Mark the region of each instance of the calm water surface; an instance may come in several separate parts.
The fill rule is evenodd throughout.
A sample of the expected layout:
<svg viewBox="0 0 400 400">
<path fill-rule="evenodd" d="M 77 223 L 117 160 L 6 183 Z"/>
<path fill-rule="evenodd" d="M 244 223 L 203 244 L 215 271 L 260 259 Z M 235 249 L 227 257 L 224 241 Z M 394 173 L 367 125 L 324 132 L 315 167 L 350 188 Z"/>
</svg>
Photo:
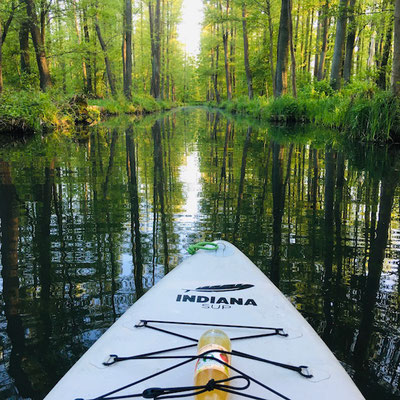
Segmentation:
<svg viewBox="0 0 400 400">
<path fill-rule="evenodd" d="M 330 134 L 315 128 L 275 128 L 251 125 L 200 109 L 188 109 L 136 122 L 117 120 L 92 128 L 83 138 L 50 136 L 35 139 L 26 144 L 0 149 L 1 284 L 0 347 L 0 399 L 42 399 L 61 377 L 109 326 L 138 298 L 187 255 L 188 244 L 201 240 L 225 239 L 234 243 L 265 272 L 306 318 L 336 355 L 368 399 L 396 399 L 400 394 L 400 374 L 399 267 L 400 233 L 399 206 L 400 154 L 393 148 L 366 148 L 357 145 L 345 146 L 329 140 Z"/>
</svg>

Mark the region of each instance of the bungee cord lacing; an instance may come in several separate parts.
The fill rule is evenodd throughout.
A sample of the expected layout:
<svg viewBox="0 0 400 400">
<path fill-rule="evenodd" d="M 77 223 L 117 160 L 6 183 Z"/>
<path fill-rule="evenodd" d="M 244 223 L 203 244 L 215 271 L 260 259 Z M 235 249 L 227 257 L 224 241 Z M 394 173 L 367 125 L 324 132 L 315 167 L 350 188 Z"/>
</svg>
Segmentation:
<svg viewBox="0 0 400 400">
<path fill-rule="evenodd" d="M 266 336 L 278 335 L 279 336 L 289 336 L 282 328 L 258 327 L 250 326 L 215 324 L 168 321 L 142 320 L 135 327 L 140 328 L 145 327 L 192 341 L 193 343 L 189 345 L 165 349 L 133 356 L 121 357 L 115 354 L 110 355 L 109 360 L 103 363 L 106 367 L 122 361 L 145 359 L 167 359 L 184 360 L 180 362 L 141 379 L 111 391 L 98 397 L 89 400 L 120 400 L 141 397 L 146 399 L 151 398 L 159 400 L 195 396 L 207 391 L 220 390 L 255 400 L 266 400 L 265 398 L 254 396 L 250 394 L 241 392 L 249 387 L 252 382 L 285 400 L 292 400 L 263 383 L 221 360 L 213 357 L 212 353 L 216 352 L 248 359 L 265 363 L 296 372 L 305 378 L 312 378 L 307 366 L 295 366 L 266 359 L 249 354 L 234 350 L 230 352 L 222 350 L 210 350 L 198 355 L 159 355 L 168 352 L 185 349 L 197 346 L 198 340 L 194 338 L 149 325 L 151 323 L 181 325 L 208 326 L 212 326 L 236 328 L 259 329 L 273 331 L 265 334 L 254 335 L 232 338 L 231 341 L 249 339 Z M 227 367 L 239 375 L 217 381 L 212 379 L 206 385 L 200 386 L 188 386 L 164 388 L 149 388 L 140 393 L 117 395 L 119 393 L 155 377 L 180 367 L 193 361 L 199 358 L 212 359 Z M 237 379 L 242 379 L 246 381 L 246 385 L 238 387 L 223 384 Z"/>
</svg>

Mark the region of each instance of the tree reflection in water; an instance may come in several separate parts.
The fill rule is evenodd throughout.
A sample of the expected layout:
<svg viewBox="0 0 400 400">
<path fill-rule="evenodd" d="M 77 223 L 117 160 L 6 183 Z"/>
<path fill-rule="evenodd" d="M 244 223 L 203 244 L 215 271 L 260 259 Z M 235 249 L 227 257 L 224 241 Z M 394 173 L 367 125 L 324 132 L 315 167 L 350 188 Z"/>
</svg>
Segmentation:
<svg viewBox="0 0 400 400">
<path fill-rule="evenodd" d="M 77 359 L 128 307 L 185 256 L 185 248 L 193 241 L 224 238 L 233 242 L 271 278 L 309 321 L 345 366 L 367 398 L 396 398 L 399 394 L 399 249 L 400 244 L 398 152 L 394 149 L 331 144 L 329 133 L 311 128 L 275 128 L 234 120 L 200 109 L 188 109 L 161 116 L 150 116 L 139 122 L 117 120 L 93 127 L 86 141 L 49 136 L 15 148 L 0 150 L 0 182 L 1 252 L 3 311 L 0 322 L 3 355 L 0 366 L 4 379 L 0 397 L 41 399 Z M 186 173 L 188 165 L 195 165 L 192 177 Z"/>
</svg>

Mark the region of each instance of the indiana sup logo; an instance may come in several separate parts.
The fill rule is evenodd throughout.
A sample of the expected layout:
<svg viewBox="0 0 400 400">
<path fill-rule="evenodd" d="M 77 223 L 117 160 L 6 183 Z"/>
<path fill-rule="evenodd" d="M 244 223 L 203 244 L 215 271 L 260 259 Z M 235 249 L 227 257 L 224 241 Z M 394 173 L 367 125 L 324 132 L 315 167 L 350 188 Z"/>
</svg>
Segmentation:
<svg viewBox="0 0 400 400">
<path fill-rule="evenodd" d="M 186 293 L 187 292 L 193 291 L 198 292 L 219 292 L 238 291 L 248 289 L 254 287 L 254 285 L 250 284 L 226 284 L 224 285 L 203 286 L 195 289 L 184 289 Z"/>
<path fill-rule="evenodd" d="M 191 303 L 201 305 L 202 308 L 211 309 L 228 309 L 234 306 L 257 306 L 257 304 L 253 298 L 234 297 L 211 295 L 211 294 L 246 290 L 255 286 L 252 284 L 227 284 L 221 285 L 203 286 L 192 289 L 182 289 L 187 293 L 191 292 L 210 293 L 209 295 L 185 294 L 178 294 L 175 302 L 184 303 Z"/>
</svg>

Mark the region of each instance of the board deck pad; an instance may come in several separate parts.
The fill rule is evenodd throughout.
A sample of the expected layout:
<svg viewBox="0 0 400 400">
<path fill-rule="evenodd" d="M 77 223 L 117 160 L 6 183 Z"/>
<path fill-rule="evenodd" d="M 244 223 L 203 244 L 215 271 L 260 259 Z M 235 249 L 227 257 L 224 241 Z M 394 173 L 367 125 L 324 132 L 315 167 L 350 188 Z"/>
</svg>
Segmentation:
<svg viewBox="0 0 400 400">
<path fill-rule="evenodd" d="M 290 399 L 336 399 L 360 399 L 364 398 L 339 362 L 312 328 L 285 297 L 251 261 L 233 245 L 224 241 L 217 241 L 219 248 L 215 251 L 199 250 L 195 255 L 188 258 L 169 273 L 121 316 L 78 361 L 47 396 L 45 400 L 80 399 L 93 399 L 118 388 L 167 368 L 181 361 L 168 359 L 129 360 L 106 367 L 102 364 L 112 354 L 125 357 L 191 344 L 190 340 L 144 327 L 136 327 L 143 320 L 151 320 L 281 328 L 287 333 L 287 337 L 279 335 L 232 341 L 232 349 L 277 362 L 298 366 L 307 365 L 314 378 L 308 379 L 293 371 L 232 355 L 232 366 L 263 383 Z M 122 391 L 118 395 L 139 393 L 150 387 L 193 386 L 195 360 L 185 365 Z M 151 324 L 160 328 L 197 339 L 209 328 L 205 326 L 166 324 Z M 281 399 L 277 395 L 252 382 L 246 393 L 266 399 Z M 265 333 L 264 329 L 222 328 L 231 338 Z M 196 346 L 167 354 L 188 356 L 197 354 Z M 228 398 L 235 400 L 243 396 L 233 395 Z M 231 376 L 238 375 L 232 371 Z"/>
</svg>

